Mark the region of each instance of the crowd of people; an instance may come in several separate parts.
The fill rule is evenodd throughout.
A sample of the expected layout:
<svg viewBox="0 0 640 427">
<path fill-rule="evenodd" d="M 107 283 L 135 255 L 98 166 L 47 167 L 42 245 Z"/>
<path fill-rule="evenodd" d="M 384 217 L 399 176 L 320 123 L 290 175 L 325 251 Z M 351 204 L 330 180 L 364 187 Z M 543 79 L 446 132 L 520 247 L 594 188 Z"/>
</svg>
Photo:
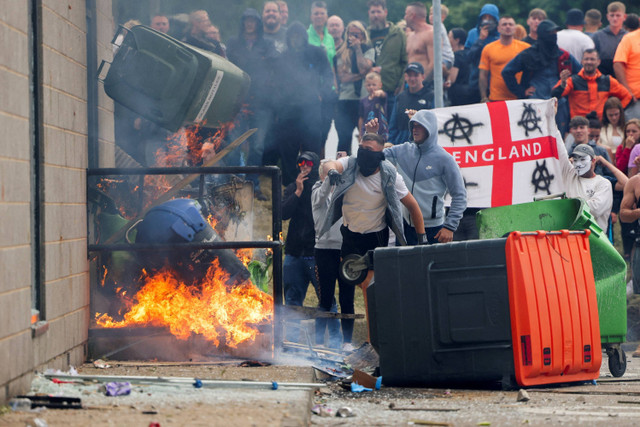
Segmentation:
<svg viewBox="0 0 640 427">
<path fill-rule="evenodd" d="M 345 23 L 340 16 L 330 14 L 324 1 L 312 2 L 308 25 L 288 21 L 288 9 L 285 1 L 265 1 L 262 11 L 249 8 L 239 18 L 238 34 L 223 42 L 205 10 L 191 12 L 184 42 L 225 57 L 250 75 L 251 85 L 244 110 L 236 117 L 235 131 L 258 128 L 241 160 L 246 165 L 280 165 L 284 184 L 283 214 L 290 222 L 285 247 L 284 279 L 286 304 L 301 305 L 310 282 L 315 287 L 322 311 L 337 311 L 334 290 L 337 280 L 341 313 L 353 314 L 353 288 L 343 284 L 337 273 L 341 257 L 388 245 L 391 237 L 398 244 L 427 244 L 478 237 L 472 221 L 475 209 L 467 209 L 465 185 L 457 163 L 437 144 L 438 126 L 434 114 L 434 67 L 442 68 L 446 107 L 518 99 L 558 99 L 556 124 L 567 145 L 561 147 L 562 174 L 568 196 L 584 198 L 599 226 L 610 234 L 614 223 L 621 219 L 624 256 L 630 258 L 639 217 L 640 179 L 636 175 L 640 164 L 640 36 L 638 16 L 627 12 L 625 4 L 617 1 L 608 4 L 605 17 L 609 25 L 603 28 L 603 14 L 598 10 L 568 9 L 562 30 L 540 7 L 531 10 L 526 21 L 527 29 L 494 4 L 485 4 L 479 11 L 475 28 L 446 30 L 447 6 L 441 5 L 441 22 L 434 26 L 432 13 L 423 2 L 407 3 L 403 20 L 397 23 L 388 21 L 386 0 L 369 0 L 362 19 Z M 322 345 L 327 327 L 330 346 L 350 346 L 354 320 L 342 319 L 342 332 L 334 320 L 318 319 L 315 340 Z M 336 159 L 324 149 L 333 122 L 338 136 Z M 442 33 L 442 64 L 434 64 L 434 30 Z M 152 18 L 150 27 L 165 33 L 169 31 L 169 18 L 159 15 Z M 350 153 L 355 130 L 359 143 L 357 155 Z M 450 207 L 445 211 L 443 198 L 448 193 L 451 197 Z M 256 179 L 256 198 L 264 198 Z"/>
</svg>

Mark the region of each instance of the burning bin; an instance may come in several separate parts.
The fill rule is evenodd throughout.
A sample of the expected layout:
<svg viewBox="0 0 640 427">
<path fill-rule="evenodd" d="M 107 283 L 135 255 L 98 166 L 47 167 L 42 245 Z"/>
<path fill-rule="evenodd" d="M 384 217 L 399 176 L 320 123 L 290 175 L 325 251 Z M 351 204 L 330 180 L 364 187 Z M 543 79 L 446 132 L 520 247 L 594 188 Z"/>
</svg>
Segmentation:
<svg viewBox="0 0 640 427">
<path fill-rule="evenodd" d="M 589 239 L 593 269 L 596 286 L 600 324 L 601 341 L 606 349 L 609 357 L 609 369 L 614 376 L 621 376 L 626 368 L 626 358 L 620 346 L 626 339 L 627 328 L 626 307 L 626 262 L 613 246 L 590 214 L 586 203 L 578 199 L 554 199 L 481 210 L 477 215 L 477 222 L 481 239 L 489 239 L 503 236 L 512 231 L 556 230 L 565 229 L 576 230 L 589 229 L 591 233 Z"/>
<path fill-rule="evenodd" d="M 374 253 L 375 282 L 367 290 L 371 342 L 380 357 L 380 373 L 386 385 L 426 385 L 435 383 L 501 381 L 505 388 L 511 387 L 513 378 L 522 386 L 588 380 L 598 378 L 601 361 L 597 307 L 587 236 L 583 233 L 573 234 L 565 231 L 561 233 L 532 233 L 528 237 L 515 232 L 507 239 L 493 239 L 424 246 L 376 249 Z"/>
<path fill-rule="evenodd" d="M 239 110 L 250 85 L 250 77 L 239 68 L 227 60 L 215 54 L 186 45 L 175 39 L 148 27 L 139 25 L 128 30 L 115 56 L 104 81 L 105 91 L 111 98 L 147 119 L 173 132 L 177 131 L 183 125 L 206 121 L 206 127 L 217 127 L 222 123 L 231 121 Z"/>
</svg>

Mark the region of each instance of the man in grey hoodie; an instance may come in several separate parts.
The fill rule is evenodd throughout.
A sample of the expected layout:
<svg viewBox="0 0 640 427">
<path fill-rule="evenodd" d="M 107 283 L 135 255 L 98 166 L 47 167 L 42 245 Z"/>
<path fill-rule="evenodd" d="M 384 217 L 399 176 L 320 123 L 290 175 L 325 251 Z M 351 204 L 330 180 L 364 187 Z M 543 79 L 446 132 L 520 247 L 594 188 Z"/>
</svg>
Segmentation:
<svg viewBox="0 0 640 427">
<path fill-rule="evenodd" d="M 428 110 L 420 110 L 410 118 L 409 126 L 413 140 L 384 150 L 385 157 L 395 166 L 406 183 L 409 190 L 418 203 L 423 216 L 426 235 L 429 243 L 444 243 L 452 241 L 454 232 L 457 228 L 467 203 L 463 177 L 458 166 L 453 157 L 438 144 L 438 131 L 436 114 Z M 407 244 L 414 244 L 418 241 L 415 228 L 407 211 L 403 210 L 404 233 Z M 451 196 L 451 205 L 448 213 L 445 217 L 444 198 L 447 191 Z"/>
</svg>

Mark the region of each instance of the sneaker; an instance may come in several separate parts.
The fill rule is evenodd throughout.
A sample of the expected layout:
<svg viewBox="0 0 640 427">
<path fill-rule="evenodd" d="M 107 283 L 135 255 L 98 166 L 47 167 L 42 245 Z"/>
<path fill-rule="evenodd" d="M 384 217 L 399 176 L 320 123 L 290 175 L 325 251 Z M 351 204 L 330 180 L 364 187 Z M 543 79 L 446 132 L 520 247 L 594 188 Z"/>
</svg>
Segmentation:
<svg viewBox="0 0 640 427">
<path fill-rule="evenodd" d="M 344 343 L 342 347 L 343 352 L 349 352 L 349 353 L 354 351 L 355 349 L 355 347 L 351 344 L 353 343 Z"/>
</svg>

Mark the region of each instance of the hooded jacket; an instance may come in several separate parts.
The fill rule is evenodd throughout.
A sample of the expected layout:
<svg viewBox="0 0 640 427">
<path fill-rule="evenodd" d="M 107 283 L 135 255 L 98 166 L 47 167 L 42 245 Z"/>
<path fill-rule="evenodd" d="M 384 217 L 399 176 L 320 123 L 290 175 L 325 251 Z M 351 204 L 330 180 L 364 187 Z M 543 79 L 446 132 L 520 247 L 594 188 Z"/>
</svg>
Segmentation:
<svg viewBox="0 0 640 427">
<path fill-rule="evenodd" d="M 294 22 L 288 27 L 286 37 L 287 45 L 286 49 L 277 60 L 276 73 L 278 83 L 275 98 L 279 108 L 299 109 L 304 105 L 318 102 L 323 98 L 333 96 L 333 73 L 325 52 L 323 48 L 317 46 L 313 46 L 308 43 L 308 35 L 304 26 L 298 22 Z M 303 39 L 304 43 L 299 49 L 295 47 L 292 40 Z"/>
<path fill-rule="evenodd" d="M 496 20 L 496 24 L 499 20 L 499 9 L 493 4 L 485 4 L 481 9 L 480 13 L 477 20 L 477 26 L 469 31 L 465 45 L 465 49 L 468 60 L 470 64 L 469 81 L 469 85 L 470 89 L 479 92 L 478 87 L 479 73 L 478 66 L 480 62 L 482 51 L 486 45 L 494 41 L 498 40 L 499 36 L 497 28 L 491 31 L 486 39 L 482 40 L 478 38 L 480 29 L 480 25 L 482 21 L 482 16 L 487 14 L 493 16 Z"/>
<path fill-rule="evenodd" d="M 261 18 L 258 12 L 254 9 L 248 8 L 244 12 L 241 18 L 240 27 L 238 36 L 230 39 L 227 44 L 227 56 L 229 60 L 251 76 L 251 84 L 249 92 L 249 104 L 259 106 L 270 101 L 271 97 L 271 84 L 274 61 L 277 54 L 273 40 L 268 40 L 263 37 L 263 26 Z M 244 21 L 249 18 L 253 18 L 257 20 L 256 32 L 257 32 L 257 38 L 250 47 L 244 36 Z"/>
<path fill-rule="evenodd" d="M 407 142 L 384 150 L 386 158 L 395 165 L 413 196 L 417 200 L 423 215 L 425 227 L 431 227 L 442 226 L 452 231 L 457 229 L 467 204 L 465 187 L 463 178 L 459 168 L 453 157 L 438 144 L 438 132 L 437 119 L 434 113 L 428 110 L 420 110 L 411 118 L 408 128 L 412 129 L 414 123 L 420 124 L 427 130 L 429 134 L 425 141 L 420 144 L 413 142 Z M 447 191 L 451 196 L 451 205 L 448 214 L 445 219 L 444 198 Z M 406 222 L 413 226 L 408 211 L 403 208 L 403 216 Z"/>
<path fill-rule="evenodd" d="M 318 179 L 319 159 L 318 155 L 312 152 L 303 152 L 299 158 L 312 161 L 314 165 L 307 179 L 304 183 L 304 188 L 299 198 L 295 193 L 296 189 L 296 183 L 294 182 L 288 185 L 285 189 L 283 194 L 282 211 L 282 220 L 290 219 L 285 246 L 285 254 L 296 256 L 310 257 L 314 255 L 315 240 L 315 230 L 312 212 L 311 194 L 313 186 Z"/>
<path fill-rule="evenodd" d="M 477 19 L 477 23 L 476 27 L 470 30 L 468 34 L 467 39 L 465 43 L 465 49 L 469 49 L 475 44 L 478 39 L 480 29 L 480 25 L 482 21 L 482 16 L 487 15 L 487 14 L 493 16 L 496 20 L 496 24 L 498 23 L 499 19 L 499 10 L 497 6 L 493 4 L 488 3 L 483 5 L 481 9 Z M 496 27 L 496 28 L 490 32 L 488 37 L 484 40 L 484 44 L 489 43 L 498 39 L 499 35 Z"/>
</svg>

